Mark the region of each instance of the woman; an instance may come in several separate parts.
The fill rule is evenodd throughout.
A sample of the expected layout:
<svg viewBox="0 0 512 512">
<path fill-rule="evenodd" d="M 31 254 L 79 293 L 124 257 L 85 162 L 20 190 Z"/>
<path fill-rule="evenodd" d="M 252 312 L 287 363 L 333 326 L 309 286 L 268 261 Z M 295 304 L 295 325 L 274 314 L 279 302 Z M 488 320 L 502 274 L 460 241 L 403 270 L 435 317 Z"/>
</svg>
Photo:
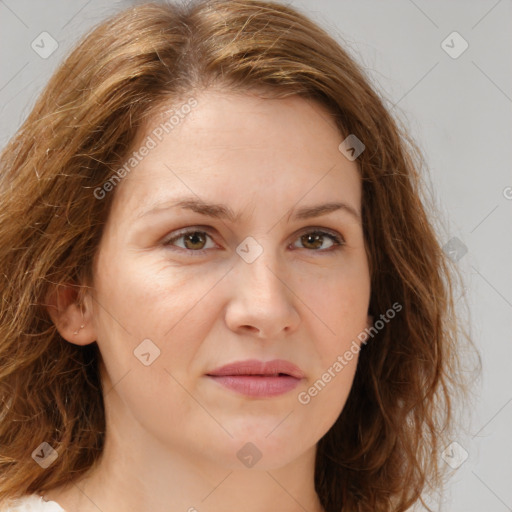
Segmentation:
<svg viewBox="0 0 512 512">
<path fill-rule="evenodd" d="M 360 68 L 328 34 L 293 8 L 263 1 L 220 0 L 181 6 L 146 4 L 126 10 L 101 24 L 81 42 L 56 72 L 20 130 L 4 150 L 1 160 L 0 261 L 2 270 L 1 341 L 0 501 L 7 510 L 80 511 L 200 510 L 370 512 L 409 510 L 428 489 L 441 489 L 444 469 L 438 455 L 448 442 L 453 394 L 462 390 L 455 351 L 462 338 L 454 313 L 451 272 L 423 203 L 418 153 L 394 122 Z"/>
</svg>

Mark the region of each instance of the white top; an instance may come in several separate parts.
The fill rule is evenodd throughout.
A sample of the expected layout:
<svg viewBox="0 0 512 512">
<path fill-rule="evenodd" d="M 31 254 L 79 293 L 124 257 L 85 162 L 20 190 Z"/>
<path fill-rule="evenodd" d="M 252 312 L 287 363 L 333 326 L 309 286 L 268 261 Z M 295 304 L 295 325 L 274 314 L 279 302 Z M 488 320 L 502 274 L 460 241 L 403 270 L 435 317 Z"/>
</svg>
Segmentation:
<svg viewBox="0 0 512 512">
<path fill-rule="evenodd" d="M 27 495 L 12 502 L 8 509 L 2 509 L 2 512 L 65 512 L 63 508 L 55 501 L 44 501 L 42 497 L 36 494 Z"/>
</svg>

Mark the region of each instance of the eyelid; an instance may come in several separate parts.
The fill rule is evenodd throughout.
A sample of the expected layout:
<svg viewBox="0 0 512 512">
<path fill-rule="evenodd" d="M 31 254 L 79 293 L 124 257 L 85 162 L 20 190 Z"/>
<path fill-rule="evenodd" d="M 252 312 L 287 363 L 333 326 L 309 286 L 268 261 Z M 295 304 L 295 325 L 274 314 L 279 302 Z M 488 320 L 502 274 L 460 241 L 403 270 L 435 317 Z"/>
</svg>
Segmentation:
<svg viewBox="0 0 512 512">
<path fill-rule="evenodd" d="M 334 237 L 339 238 L 341 243 L 345 243 L 344 236 L 338 231 L 321 226 L 308 226 L 300 230 L 299 230 L 295 236 L 300 236 L 303 234 L 313 232 L 321 232 Z"/>
</svg>

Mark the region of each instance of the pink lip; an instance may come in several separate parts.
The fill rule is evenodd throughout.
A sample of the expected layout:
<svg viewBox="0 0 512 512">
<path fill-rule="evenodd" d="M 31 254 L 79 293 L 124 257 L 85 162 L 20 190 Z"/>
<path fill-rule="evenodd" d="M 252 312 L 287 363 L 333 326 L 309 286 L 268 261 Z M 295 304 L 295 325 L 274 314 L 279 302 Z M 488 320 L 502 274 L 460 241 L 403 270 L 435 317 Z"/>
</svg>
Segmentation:
<svg viewBox="0 0 512 512">
<path fill-rule="evenodd" d="M 255 360 L 247 360 L 233 363 L 226 365 L 211 371 L 207 375 L 222 385 L 239 393 L 250 396 L 264 397 L 276 396 L 288 392 L 297 386 L 302 378 L 304 378 L 304 374 L 296 365 L 284 360 L 275 360 L 266 362 Z"/>
</svg>

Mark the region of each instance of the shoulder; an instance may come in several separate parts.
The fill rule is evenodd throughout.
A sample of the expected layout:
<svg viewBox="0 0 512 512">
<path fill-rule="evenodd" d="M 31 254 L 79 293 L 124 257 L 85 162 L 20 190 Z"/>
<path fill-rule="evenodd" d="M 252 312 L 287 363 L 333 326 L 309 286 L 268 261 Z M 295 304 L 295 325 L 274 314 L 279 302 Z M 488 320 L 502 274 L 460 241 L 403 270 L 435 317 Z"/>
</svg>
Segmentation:
<svg viewBox="0 0 512 512">
<path fill-rule="evenodd" d="M 23 496 L 23 497 L 13 501 L 5 508 L 1 508 L 0 512 L 65 512 L 63 508 L 54 501 L 44 501 L 43 498 L 35 494 Z"/>
</svg>

